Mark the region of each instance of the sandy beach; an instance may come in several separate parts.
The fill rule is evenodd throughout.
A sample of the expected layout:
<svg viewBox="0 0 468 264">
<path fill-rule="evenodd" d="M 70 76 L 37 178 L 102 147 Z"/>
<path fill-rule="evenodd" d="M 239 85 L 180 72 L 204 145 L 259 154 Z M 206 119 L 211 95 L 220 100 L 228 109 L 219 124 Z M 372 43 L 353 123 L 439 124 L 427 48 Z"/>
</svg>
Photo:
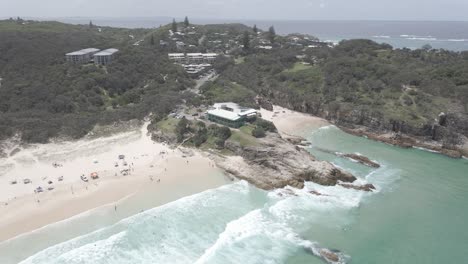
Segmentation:
<svg viewBox="0 0 468 264">
<path fill-rule="evenodd" d="M 273 122 L 277 128 L 281 135 L 293 135 L 298 136 L 302 135 L 301 131 L 308 131 L 322 127 L 330 125 L 330 124 L 327 120 L 307 114 L 294 111 L 279 106 L 273 105 L 273 111 L 269 111 L 264 109 L 259 110 L 263 119 Z"/>
<path fill-rule="evenodd" d="M 152 197 L 151 206 L 157 206 L 196 193 L 223 185 L 230 182 L 210 159 L 197 151 L 184 149 L 171 149 L 164 144 L 153 142 L 146 134 L 146 123 L 141 129 L 114 134 L 109 136 L 68 142 L 52 143 L 41 145 L 33 145 L 19 151 L 11 149 L 6 153 L 12 153 L 8 157 L 0 159 L 0 199 L 0 242 L 102 206 L 112 206 L 117 212 L 123 200 L 143 193 L 158 193 Z M 261 110 L 262 117 L 273 122 L 282 135 L 300 135 L 303 130 L 329 125 L 327 120 L 275 106 L 273 111 Z M 91 173 L 98 173 L 99 179 L 91 179 Z M 81 174 L 87 178 L 87 183 L 81 179 Z M 31 183 L 25 184 L 24 179 L 30 179 Z M 36 192 L 38 187 L 42 188 L 42 192 Z M 119 159 L 119 155 L 124 155 L 125 159 Z M 15 180 L 17 184 L 10 184 Z"/>
<path fill-rule="evenodd" d="M 127 132 L 96 139 L 85 139 L 74 142 L 56 143 L 37 145 L 18 151 L 13 155 L 1 160 L 0 166 L 7 169 L 0 174 L 0 241 L 4 241 L 19 235 L 68 218 L 104 205 L 112 206 L 117 213 L 121 201 L 140 194 L 148 192 L 158 194 L 153 196 L 156 200 L 150 202 L 153 207 L 196 193 L 223 185 L 228 181 L 209 159 L 194 151 L 179 149 L 172 150 L 163 144 L 153 142 L 146 134 L 146 125 L 139 131 Z M 94 172 L 98 173 L 99 179 L 91 179 L 90 175 Z M 86 175 L 88 182 L 82 181 L 80 175 Z M 43 192 L 35 192 L 37 187 L 42 187 Z M 24 185 L 24 179 L 28 179 L 32 182 Z M 119 159 L 119 155 L 125 155 L 125 159 Z M 59 166 L 52 166 L 55 162 Z M 15 180 L 17 184 L 10 184 Z"/>
</svg>

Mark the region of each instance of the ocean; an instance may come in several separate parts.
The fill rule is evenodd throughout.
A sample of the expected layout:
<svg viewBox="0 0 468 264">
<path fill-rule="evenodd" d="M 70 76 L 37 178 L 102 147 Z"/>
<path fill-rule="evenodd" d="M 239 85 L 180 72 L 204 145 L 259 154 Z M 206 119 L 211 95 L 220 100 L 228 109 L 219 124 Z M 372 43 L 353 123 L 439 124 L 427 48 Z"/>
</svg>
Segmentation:
<svg viewBox="0 0 468 264">
<path fill-rule="evenodd" d="M 193 18 L 190 22 L 201 24 L 224 23 L 242 23 L 252 26 L 256 24 L 260 29 L 267 30 L 270 25 L 274 26 L 278 34 L 303 33 L 310 34 L 319 38 L 325 41 L 338 42 L 344 39 L 370 39 L 380 43 L 387 43 L 396 48 L 405 48 L 416 49 L 428 44 L 437 49 L 444 49 L 456 51 L 461 51 L 468 50 L 468 21 L 338 21 L 322 21 L 318 20 L 298 21 L 289 21 L 239 20 L 215 19 L 199 19 Z M 91 19 L 95 25 L 131 28 L 152 28 L 172 22 L 172 18 L 164 17 L 158 17 L 156 18 L 123 18 L 119 19 L 113 18 L 53 18 L 67 23 L 80 24 L 87 24 Z M 182 17 L 177 20 L 182 22 Z"/>
<path fill-rule="evenodd" d="M 320 159 L 327 160 L 358 177 L 358 183 L 373 183 L 378 191 L 371 193 L 347 189 L 339 186 L 322 186 L 308 182 L 303 190 L 289 190 L 263 191 L 241 181 L 180 199 L 165 205 L 147 210 L 121 220 L 113 219 L 109 210 L 96 210 L 69 220 L 48 226 L 40 230 L 0 244 L 0 263 L 45 263 L 49 264 L 96 263 L 270 263 L 326 263 L 313 253 L 325 247 L 340 253 L 340 263 L 378 263 L 385 264 L 406 263 L 419 264 L 442 263 L 468 263 L 468 231 L 465 226 L 468 215 L 468 173 L 468 161 L 452 159 L 441 155 L 416 149 L 404 149 L 346 134 L 332 125 L 315 130 L 304 131 L 304 135 L 314 144 L 309 151 Z M 375 169 L 330 154 L 322 149 L 350 153 L 360 153 L 381 164 L 381 168 Z M 320 192 L 321 196 L 313 195 L 310 191 Z"/>
</svg>

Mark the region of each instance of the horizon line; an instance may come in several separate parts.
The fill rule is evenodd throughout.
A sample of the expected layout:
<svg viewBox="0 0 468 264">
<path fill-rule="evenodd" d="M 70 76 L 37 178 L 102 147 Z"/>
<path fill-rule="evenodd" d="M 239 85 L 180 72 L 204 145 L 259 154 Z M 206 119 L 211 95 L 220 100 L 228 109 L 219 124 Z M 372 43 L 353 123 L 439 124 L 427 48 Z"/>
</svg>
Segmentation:
<svg viewBox="0 0 468 264">
<path fill-rule="evenodd" d="M 189 19 L 198 20 L 203 20 L 226 21 L 232 20 L 235 21 L 258 21 L 260 22 L 265 21 L 272 22 L 270 21 L 287 22 L 307 22 L 311 21 L 320 22 L 330 22 L 335 21 L 352 22 L 419 22 L 468 22 L 468 20 L 440 20 L 438 19 L 434 20 L 420 19 L 422 20 L 414 19 L 409 20 L 407 19 L 396 20 L 390 19 L 269 19 L 247 18 L 220 18 L 198 17 L 189 17 Z M 117 20 L 140 19 L 140 20 L 147 19 L 182 19 L 186 16 L 179 17 L 163 16 L 130 16 L 126 17 L 108 16 L 26 16 L 22 17 L 20 16 L 18 17 L 26 19 L 83 19 L 113 19 Z M 3 20 L 7 20 L 11 18 L 16 18 L 17 16 L 1 16 L 0 19 Z"/>
</svg>

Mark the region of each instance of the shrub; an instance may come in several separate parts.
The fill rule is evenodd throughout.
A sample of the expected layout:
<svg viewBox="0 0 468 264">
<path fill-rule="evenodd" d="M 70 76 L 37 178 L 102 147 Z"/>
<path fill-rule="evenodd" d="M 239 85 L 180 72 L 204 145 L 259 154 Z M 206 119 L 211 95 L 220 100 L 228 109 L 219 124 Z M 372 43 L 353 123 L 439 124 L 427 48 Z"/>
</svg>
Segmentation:
<svg viewBox="0 0 468 264">
<path fill-rule="evenodd" d="M 275 126 L 272 122 L 265 120 L 261 118 L 257 118 L 256 122 L 255 123 L 257 127 L 260 127 L 265 131 L 263 132 L 267 131 L 272 132 L 276 132 L 277 130 Z"/>
<path fill-rule="evenodd" d="M 257 138 L 261 138 L 266 136 L 266 133 L 263 127 L 259 126 L 256 126 L 252 131 L 252 136 L 256 137 Z"/>
</svg>

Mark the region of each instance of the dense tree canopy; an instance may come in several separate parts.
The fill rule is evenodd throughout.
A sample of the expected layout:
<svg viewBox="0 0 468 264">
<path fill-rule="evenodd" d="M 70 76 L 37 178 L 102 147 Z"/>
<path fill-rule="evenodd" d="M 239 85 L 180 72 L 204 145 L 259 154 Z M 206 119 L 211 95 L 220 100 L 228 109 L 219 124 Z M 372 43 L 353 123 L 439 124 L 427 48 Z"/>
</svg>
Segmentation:
<svg viewBox="0 0 468 264">
<path fill-rule="evenodd" d="M 130 34 L 141 38 L 150 32 L 142 30 L 131 30 L 102 28 L 102 32 L 85 26 L 74 26 L 57 23 L 43 23 L 31 22 L 25 29 L 9 21 L 0 23 L 0 76 L 3 80 L 0 89 L 0 138 L 5 138 L 19 132 L 24 140 L 34 142 L 46 142 L 50 137 L 63 136 L 82 137 L 97 123 L 107 123 L 135 118 L 141 118 L 151 112 L 155 114 L 168 114 L 176 104 L 182 102 L 183 98 L 179 91 L 191 86 L 193 81 L 189 79 L 184 70 L 169 61 L 166 53 L 149 46 L 134 46 Z M 88 47 L 105 48 L 115 47 L 120 50 L 113 62 L 106 67 L 91 64 L 77 65 L 66 63 L 64 55 L 68 52 Z"/>
</svg>

